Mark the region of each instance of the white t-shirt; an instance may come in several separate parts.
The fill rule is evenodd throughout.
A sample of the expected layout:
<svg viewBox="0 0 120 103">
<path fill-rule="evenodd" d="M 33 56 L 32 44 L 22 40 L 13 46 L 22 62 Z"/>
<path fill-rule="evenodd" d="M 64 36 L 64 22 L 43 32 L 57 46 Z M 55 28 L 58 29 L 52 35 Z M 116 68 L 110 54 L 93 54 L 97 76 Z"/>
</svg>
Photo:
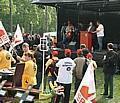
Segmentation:
<svg viewBox="0 0 120 103">
<path fill-rule="evenodd" d="M 101 23 L 97 28 L 98 31 L 99 29 L 99 32 L 97 32 L 97 37 L 101 37 L 102 36 L 103 38 L 104 34 L 104 27 Z"/>
<path fill-rule="evenodd" d="M 74 68 L 76 64 L 74 62 L 71 58 L 67 57 L 67 58 L 62 59 L 57 62 L 59 63 L 56 63 L 56 66 L 59 67 L 58 75 L 57 80 L 58 83 L 68 84 L 72 83 L 72 73 Z"/>
</svg>

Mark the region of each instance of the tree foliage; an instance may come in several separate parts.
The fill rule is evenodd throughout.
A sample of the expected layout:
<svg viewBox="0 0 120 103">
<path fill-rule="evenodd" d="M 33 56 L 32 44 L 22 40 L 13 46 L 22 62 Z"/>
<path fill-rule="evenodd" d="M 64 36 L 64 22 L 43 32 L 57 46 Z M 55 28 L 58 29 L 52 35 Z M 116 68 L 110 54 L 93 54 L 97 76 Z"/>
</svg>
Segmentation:
<svg viewBox="0 0 120 103">
<path fill-rule="evenodd" d="M 33 33 L 37 33 L 46 32 L 46 27 L 47 25 L 48 27 L 48 31 L 55 31 L 56 29 L 56 9 L 52 7 L 48 7 L 47 14 L 47 18 L 46 17 L 46 13 L 44 12 L 46 12 L 45 8 L 41 8 L 43 7 L 37 5 L 31 4 L 31 1 L 29 0 L 12 0 L 12 10 L 13 26 L 13 31 L 15 31 L 16 25 L 19 24 L 20 24 L 21 27 L 25 29 L 22 30 L 27 33 L 30 33 L 31 30 L 33 30 Z M 1 0 L 0 3 L 0 20 L 1 18 L 3 22 L 7 31 L 10 31 L 10 7 L 9 3 L 10 5 L 10 0 Z M 46 21 L 47 20 L 47 24 L 46 26 Z"/>
</svg>

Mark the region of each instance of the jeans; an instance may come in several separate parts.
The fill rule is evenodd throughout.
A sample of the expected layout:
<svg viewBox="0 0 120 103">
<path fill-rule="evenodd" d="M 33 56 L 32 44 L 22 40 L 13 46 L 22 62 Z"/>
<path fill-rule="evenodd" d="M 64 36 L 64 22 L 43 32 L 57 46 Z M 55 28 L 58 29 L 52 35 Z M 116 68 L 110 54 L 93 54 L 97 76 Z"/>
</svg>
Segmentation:
<svg viewBox="0 0 120 103">
<path fill-rule="evenodd" d="M 103 36 L 99 36 L 101 37 L 96 37 L 98 38 L 99 50 L 100 52 L 102 49 L 102 42 L 103 44 L 102 39 L 103 41 Z"/>
</svg>

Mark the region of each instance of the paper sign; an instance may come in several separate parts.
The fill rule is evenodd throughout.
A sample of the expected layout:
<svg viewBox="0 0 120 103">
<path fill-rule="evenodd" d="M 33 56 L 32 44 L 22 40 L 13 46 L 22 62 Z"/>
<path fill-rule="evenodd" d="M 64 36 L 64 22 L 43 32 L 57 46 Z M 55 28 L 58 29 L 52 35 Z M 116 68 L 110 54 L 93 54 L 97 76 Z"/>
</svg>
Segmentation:
<svg viewBox="0 0 120 103">
<path fill-rule="evenodd" d="M 19 97 L 20 98 L 21 97 L 23 93 L 19 93 L 19 91 L 15 96 L 15 97 Z"/>
<path fill-rule="evenodd" d="M 35 96 L 28 95 L 26 99 L 28 101 L 33 101 L 34 97 Z"/>
<path fill-rule="evenodd" d="M 0 95 L 5 96 L 6 92 L 5 90 L 0 90 Z"/>
</svg>

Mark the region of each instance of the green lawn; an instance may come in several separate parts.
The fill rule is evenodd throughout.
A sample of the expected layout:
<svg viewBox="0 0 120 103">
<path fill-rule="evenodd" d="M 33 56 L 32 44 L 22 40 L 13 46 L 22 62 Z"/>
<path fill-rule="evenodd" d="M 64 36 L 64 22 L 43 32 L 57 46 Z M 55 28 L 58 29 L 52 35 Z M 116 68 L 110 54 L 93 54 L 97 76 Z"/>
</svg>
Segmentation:
<svg viewBox="0 0 120 103">
<path fill-rule="evenodd" d="M 99 94 L 103 92 L 103 84 L 104 86 L 103 82 L 104 84 L 103 78 L 104 76 L 103 75 L 102 68 L 100 68 L 96 70 L 96 78 L 97 84 L 96 84 L 97 98 L 97 103 L 120 103 L 120 75 L 115 75 L 114 78 L 114 98 L 112 99 L 105 99 L 105 97 Z M 74 93 L 74 84 L 73 82 L 72 86 L 70 99 L 70 103 L 73 103 Z M 36 100 L 36 102 L 34 103 L 50 103 L 47 101 L 42 101 Z"/>
</svg>

